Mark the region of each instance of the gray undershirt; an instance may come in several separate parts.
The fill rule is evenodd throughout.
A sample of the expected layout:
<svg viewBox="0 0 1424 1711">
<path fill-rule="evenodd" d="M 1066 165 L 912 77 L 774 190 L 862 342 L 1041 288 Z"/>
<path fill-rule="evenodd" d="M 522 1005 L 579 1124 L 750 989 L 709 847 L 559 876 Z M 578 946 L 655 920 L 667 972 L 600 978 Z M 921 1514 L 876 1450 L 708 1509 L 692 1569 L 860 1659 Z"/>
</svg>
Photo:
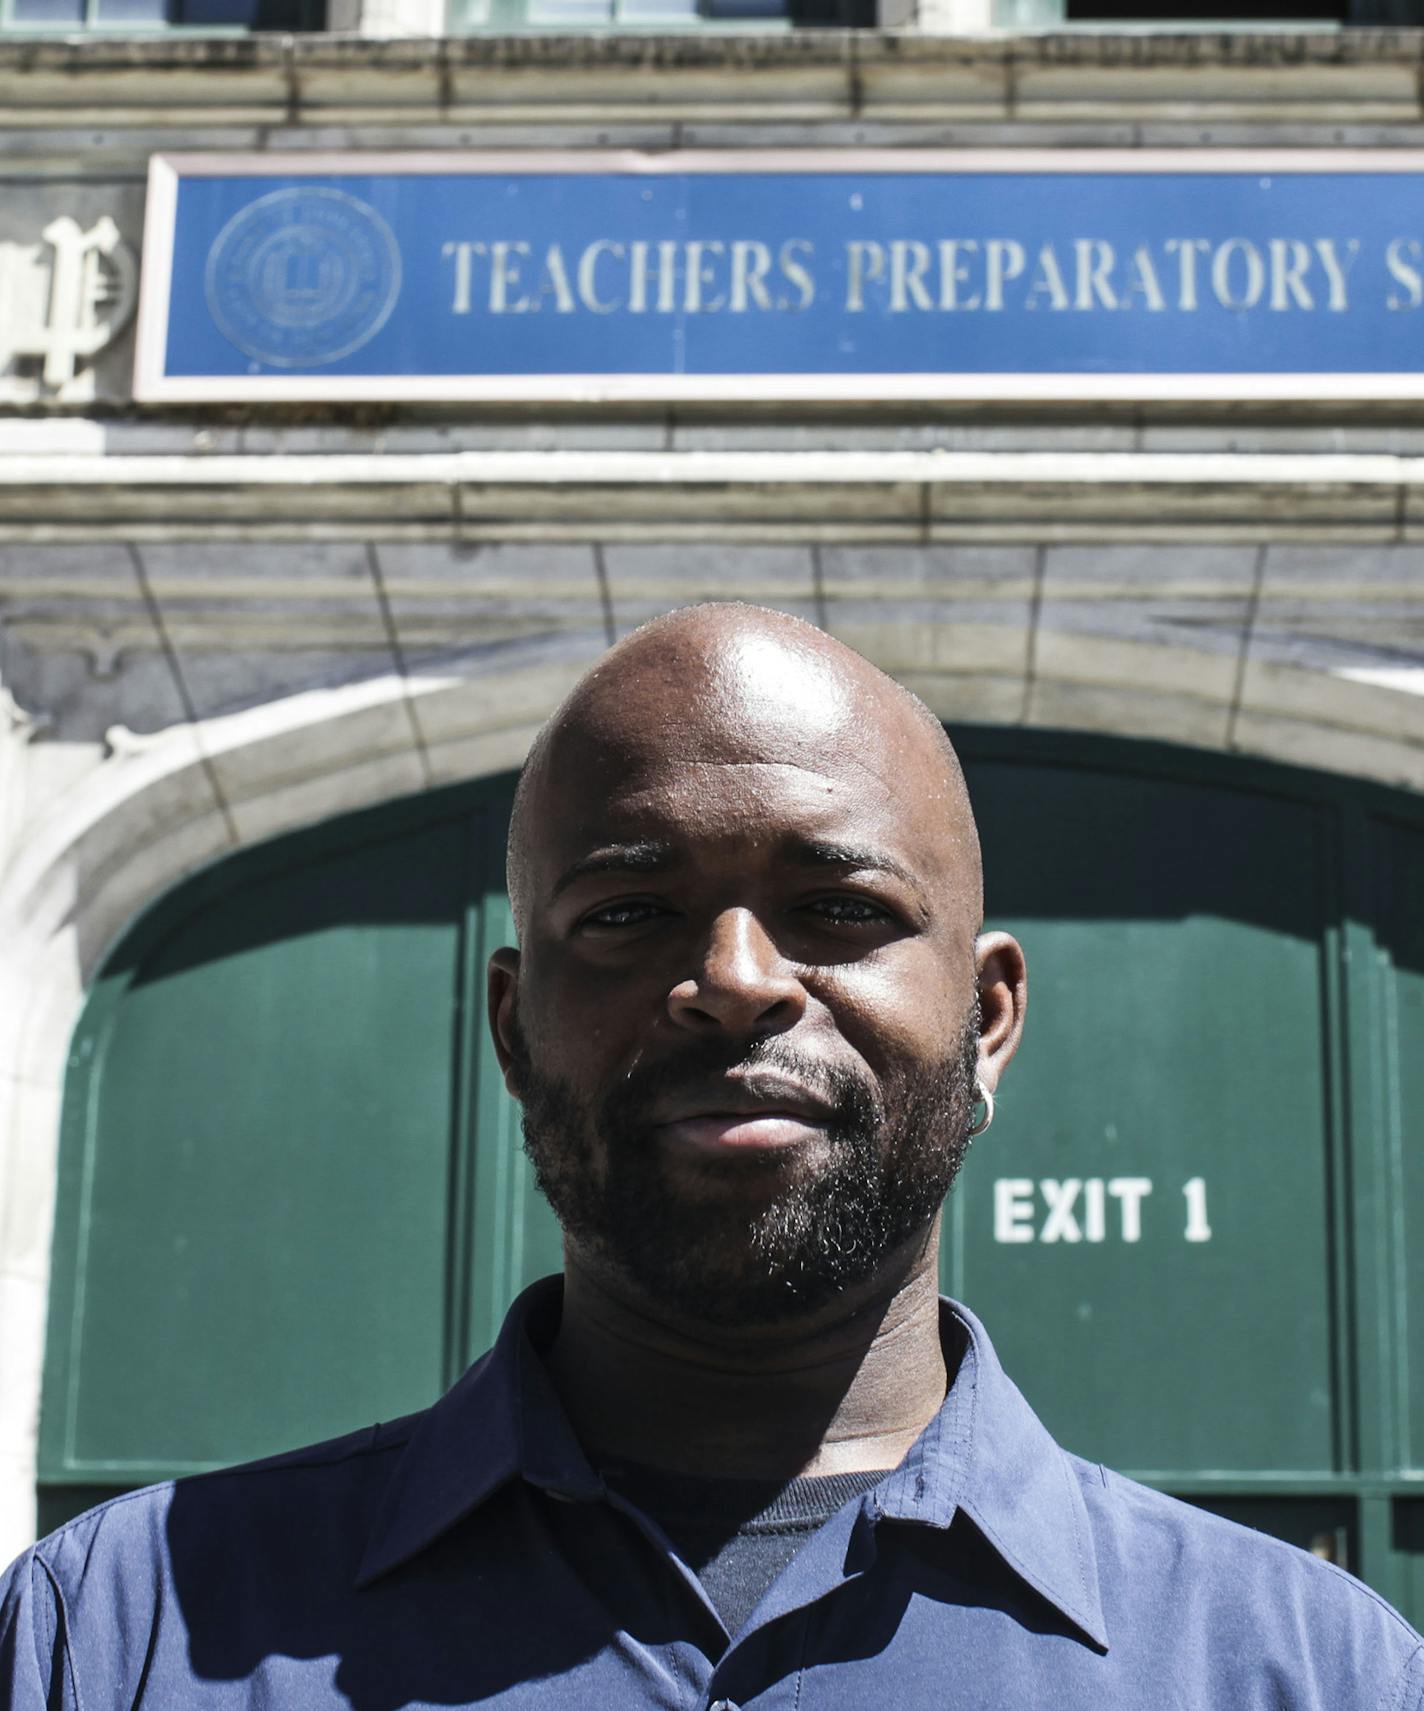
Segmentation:
<svg viewBox="0 0 1424 1711">
<path fill-rule="evenodd" d="M 729 1634 L 735 1634 L 768 1588 L 804 1544 L 839 1508 L 885 1478 L 883 1470 L 776 1481 L 691 1477 L 636 1465 L 603 1466 L 602 1474 L 609 1488 L 657 1523 L 667 1535 L 680 1558 L 696 1573 Z"/>
</svg>

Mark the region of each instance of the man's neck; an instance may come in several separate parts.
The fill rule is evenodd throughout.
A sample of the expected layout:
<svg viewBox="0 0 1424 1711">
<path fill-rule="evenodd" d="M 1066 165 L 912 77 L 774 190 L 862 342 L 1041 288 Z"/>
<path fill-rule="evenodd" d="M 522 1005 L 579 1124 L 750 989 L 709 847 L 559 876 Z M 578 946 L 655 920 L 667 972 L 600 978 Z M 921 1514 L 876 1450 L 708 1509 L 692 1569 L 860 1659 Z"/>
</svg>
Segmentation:
<svg viewBox="0 0 1424 1711">
<path fill-rule="evenodd" d="M 900 1256 L 867 1288 L 802 1324 L 733 1330 L 673 1321 L 571 1252 L 566 1259 L 563 1318 L 547 1361 L 552 1376 L 583 1445 L 609 1457 L 692 1474 L 775 1478 L 866 1471 L 896 1466 L 944 1400 L 948 1379 L 940 1335 L 936 1274 L 937 1229 Z"/>
</svg>

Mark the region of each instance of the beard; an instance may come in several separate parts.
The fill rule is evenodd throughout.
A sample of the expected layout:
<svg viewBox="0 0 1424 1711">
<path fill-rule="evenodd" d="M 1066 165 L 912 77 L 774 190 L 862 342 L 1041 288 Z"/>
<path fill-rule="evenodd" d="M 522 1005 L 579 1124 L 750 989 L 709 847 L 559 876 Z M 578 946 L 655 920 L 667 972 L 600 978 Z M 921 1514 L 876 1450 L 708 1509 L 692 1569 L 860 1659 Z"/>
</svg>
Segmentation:
<svg viewBox="0 0 1424 1711">
<path fill-rule="evenodd" d="M 634 1070 L 600 1100 L 581 1100 L 568 1084 L 539 1070 L 516 1019 L 512 1042 L 514 1080 L 522 1106 L 524 1150 L 569 1242 L 678 1316 L 721 1326 L 771 1324 L 809 1315 L 874 1276 L 886 1258 L 928 1228 L 954 1181 L 970 1144 L 979 1030 L 977 1001 L 949 1054 L 937 1062 L 900 1071 L 878 1088 L 871 1076 L 804 1058 L 780 1035 L 735 1044 L 695 1041 L 673 1058 Z M 783 1072 L 829 1101 L 824 1143 L 670 1170 L 649 1114 L 660 1097 L 730 1070 L 753 1066 Z"/>
</svg>

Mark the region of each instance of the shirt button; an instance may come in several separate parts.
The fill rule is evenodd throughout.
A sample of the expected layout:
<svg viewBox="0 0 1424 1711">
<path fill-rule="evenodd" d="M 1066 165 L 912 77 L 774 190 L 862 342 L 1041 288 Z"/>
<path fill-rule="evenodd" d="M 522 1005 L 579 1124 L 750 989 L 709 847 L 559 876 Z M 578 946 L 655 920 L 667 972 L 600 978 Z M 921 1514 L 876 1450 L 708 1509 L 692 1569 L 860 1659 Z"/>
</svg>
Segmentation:
<svg viewBox="0 0 1424 1711">
<path fill-rule="evenodd" d="M 719 1698 L 711 1703 L 708 1711 L 740 1711 L 739 1707 L 732 1701 L 725 1698 Z"/>
</svg>

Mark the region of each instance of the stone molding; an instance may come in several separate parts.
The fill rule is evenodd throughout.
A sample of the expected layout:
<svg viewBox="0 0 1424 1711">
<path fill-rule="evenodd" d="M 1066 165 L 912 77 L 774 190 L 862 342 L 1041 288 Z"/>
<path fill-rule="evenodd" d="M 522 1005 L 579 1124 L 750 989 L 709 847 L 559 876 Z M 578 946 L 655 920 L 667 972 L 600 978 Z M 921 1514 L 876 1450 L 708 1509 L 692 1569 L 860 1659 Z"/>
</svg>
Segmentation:
<svg viewBox="0 0 1424 1711">
<path fill-rule="evenodd" d="M 1424 457 L 1389 454 L 1270 453 L 715 451 L 592 451 L 309 454 L 304 456 L 15 454 L 0 459 L 0 541 L 102 540 L 125 530 L 146 541 L 189 537 L 200 527 L 210 539 L 344 538 L 558 541 L 579 540 L 853 541 L 1318 540 L 1335 536 L 1364 542 L 1413 541 L 1424 528 Z"/>
<path fill-rule="evenodd" d="M 532 119 L 566 124 L 621 116 L 820 121 L 841 118 L 959 121 L 978 124 L 1191 122 L 1409 124 L 1424 118 L 1419 75 L 1424 32 L 1416 29 L 1115 35 L 1093 32 L 962 36 L 820 29 L 790 32 L 524 34 L 378 39 L 326 34 L 215 39 L 0 41 L 0 70 L 13 122 L 58 126 L 103 110 L 106 125 L 402 123 L 422 115 L 443 121 Z"/>
</svg>

